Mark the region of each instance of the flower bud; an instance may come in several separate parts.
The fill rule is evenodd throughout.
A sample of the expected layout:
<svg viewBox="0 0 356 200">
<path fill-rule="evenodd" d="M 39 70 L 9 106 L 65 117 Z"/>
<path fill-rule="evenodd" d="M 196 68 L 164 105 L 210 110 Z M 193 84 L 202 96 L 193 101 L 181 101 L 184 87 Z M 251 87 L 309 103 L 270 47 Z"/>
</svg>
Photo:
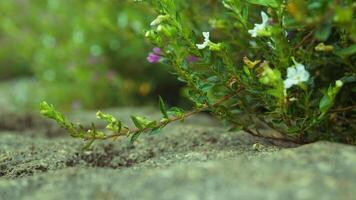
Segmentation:
<svg viewBox="0 0 356 200">
<path fill-rule="evenodd" d="M 315 50 L 321 52 L 326 52 L 333 51 L 334 49 L 332 45 L 326 45 L 323 43 L 319 43 L 316 47 L 315 45 Z"/>
<path fill-rule="evenodd" d="M 212 51 L 220 51 L 224 48 L 223 47 L 222 43 L 217 43 L 209 42 L 209 49 Z"/>
<path fill-rule="evenodd" d="M 337 86 L 335 87 L 341 88 L 343 86 L 343 82 L 341 80 L 337 80 L 335 84 Z"/>
<path fill-rule="evenodd" d="M 150 31 L 146 31 L 145 36 L 147 39 L 150 35 Z"/>
<path fill-rule="evenodd" d="M 152 26 L 156 26 L 160 24 L 165 20 L 168 19 L 169 16 L 167 15 L 158 15 L 160 16 L 156 16 L 158 17 L 149 24 Z"/>
</svg>

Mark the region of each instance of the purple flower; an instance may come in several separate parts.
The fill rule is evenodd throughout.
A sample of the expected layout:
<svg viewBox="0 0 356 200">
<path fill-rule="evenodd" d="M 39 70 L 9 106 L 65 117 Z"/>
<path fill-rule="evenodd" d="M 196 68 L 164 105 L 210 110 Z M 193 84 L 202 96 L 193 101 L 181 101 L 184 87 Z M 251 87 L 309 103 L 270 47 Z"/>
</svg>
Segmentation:
<svg viewBox="0 0 356 200">
<path fill-rule="evenodd" d="M 160 56 L 153 53 L 149 53 L 148 58 L 147 56 L 147 61 L 151 63 L 158 63 L 160 61 L 161 57 Z"/>
<path fill-rule="evenodd" d="M 154 48 L 153 49 L 153 53 L 157 55 L 163 55 L 163 53 L 160 48 L 156 47 Z"/>
<path fill-rule="evenodd" d="M 197 61 L 200 59 L 198 57 L 191 55 L 186 58 L 188 62 L 188 63 L 192 63 Z"/>
<path fill-rule="evenodd" d="M 152 51 L 154 52 L 150 52 L 147 58 L 147 61 L 151 63 L 158 63 L 160 61 L 161 57 L 163 54 L 163 53 L 160 48 L 156 47 L 155 48 L 154 47 Z"/>
</svg>

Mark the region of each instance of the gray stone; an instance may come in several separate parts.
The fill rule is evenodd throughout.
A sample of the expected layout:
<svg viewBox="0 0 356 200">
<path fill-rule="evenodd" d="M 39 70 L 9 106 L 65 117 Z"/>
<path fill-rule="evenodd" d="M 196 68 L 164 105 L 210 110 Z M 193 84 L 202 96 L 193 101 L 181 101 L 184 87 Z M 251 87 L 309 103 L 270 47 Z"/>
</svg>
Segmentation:
<svg viewBox="0 0 356 200">
<path fill-rule="evenodd" d="M 127 137 L 117 141 L 100 142 L 95 143 L 93 151 L 81 151 L 82 142 L 62 135 L 54 137 L 41 133 L 36 134 L 36 130 L 32 130 L 31 134 L 13 131 L 0 132 L 0 200 L 47 200 L 56 199 L 60 200 L 97 199 L 185 199 L 253 199 L 331 199 L 355 199 L 354 190 L 356 186 L 356 147 L 328 142 L 321 142 L 300 146 L 290 143 L 271 141 L 254 137 L 243 132 L 228 132 L 223 128 L 218 127 L 208 118 L 203 116 L 193 119 L 186 124 L 178 123 L 167 127 L 160 134 L 152 136 L 148 135 L 143 136 L 134 146 L 129 145 Z M 199 120 L 194 126 L 194 120 Z"/>
</svg>

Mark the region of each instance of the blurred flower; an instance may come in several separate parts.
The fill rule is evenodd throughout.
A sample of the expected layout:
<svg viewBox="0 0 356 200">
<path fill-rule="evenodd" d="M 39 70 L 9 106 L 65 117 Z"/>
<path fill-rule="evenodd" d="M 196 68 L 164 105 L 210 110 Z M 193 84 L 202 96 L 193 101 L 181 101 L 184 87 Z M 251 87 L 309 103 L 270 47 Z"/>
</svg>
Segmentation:
<svg viewBox="0 0 356 200">
<path fill-rule="evenodd" d="M 149 54 L 147 58 L 148 62 L 153 63 L 158 63 L 159 62 L 161 57 L 160 56 L 153 53 L 149 53 Z"/>
<path fill-rule="evenodd" d="M 196 44 L 197 48 L 199 49 L 203 49 L 209 45 L 210 39 L 209 41 L 210 33 L 208 32 L 204 32 L 202 33 L 204 38 L 204 42 L 201 44 Z"/>
<path fill-rule="evenodd" d="M 154 52 L 150 52 L 147 58 L 147 61 L 151 63 L 158 63 L 160 61 L 161 57 L 163 54 L 163 53 L 160 48 L 156 47 L 155 48 L 154 47 L 152 51 Z"/>
<path fill-rule="evenodd" d="M 157 16 L 157 18 L 153 20 L 150 24 L 151 26 L 155 26 L 159 25 L 163 21 L 169 18 L 169 16 L 167 15 L 161 15 Z"/>
<path fill-rule="evenodd" d="M 292 86 L 300 84 L 300 83 L 308 81 L 310 75 L 308 71 L 307 72 L 304 65 L 299 63 L 295 63 L 295 65 L 288 68 L 287 71 L 287 78 L 288 79 L 284 80 L 284 88 L 287 89 L 291 88 Z"/>
<path fill-rule="evenodd" d="M 267 31 L 267 27 L 269 19 L 268 15 L 265 12 L 261 11 L 262 24 L 255 24 L 253 29 L 249 30 L 248 29 L 248 33 L 253 37 L 262 36 L 269 36 L 270 34 L 268 30 Z"/>
<path fill-rule="evenodd" d="M 107 73 L 107 78 L 109 81 L 113 81 L 114 80 L 116 76 L 116 72 L 112 70 L 109 70 Z"/>
<path fill-rule="evenodd" d="M 154 48 L 153 49 L 153 53 L 157 55 L 163 55 L 163 53 L 160 48 L 156 47 Z"/>
<path fill-rule="evenodd" d="M 188 56 L 186 60 L 189 62 L 187 63 L 192 63 L 197 61 L 200 59 L 198 57 L 191 55 L 189 56 Z"/>
</svg>

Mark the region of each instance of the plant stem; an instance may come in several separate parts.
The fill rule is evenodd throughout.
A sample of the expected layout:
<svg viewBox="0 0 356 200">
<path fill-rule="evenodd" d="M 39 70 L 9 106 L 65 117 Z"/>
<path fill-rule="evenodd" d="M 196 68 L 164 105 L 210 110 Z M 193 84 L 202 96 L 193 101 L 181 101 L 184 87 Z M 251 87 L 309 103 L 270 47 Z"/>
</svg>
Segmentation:
<svg viewBox="0 0 356 200">
<path fill-rule="evenodd" d="M 356 110 L 356 105 L 351 106 L 342 108 L 333 109 L 329 111 L 333 113 L 338 112 L 344 112 L 349 111 Z"/>
<path fill-rule="evenodd" d="M 236 95 L 243 88 L 238 88 L 236 92 L 236 93 L 226 95 L 210 106 L 206 104 L 203 106 L 197 109 L 190 111 L 186 113 L 182 116 L 176 116 L 160 122 L 158 125 L 153 128 L 149 128 L 141 129 L 136 128 L 129 130 L 126 129 L 118 133 L 114 133 L 110 135 L 103 137 L 90 136 L 83 139 L 87 140 L 100 140 L 115 139 L 121 136 L 125 136 L 134 134 L 140 132 L 147 132 L 153 130 L 153 129 L 163 127 L 170 123 L 181 120 L 183 120 L 193 115 L 204 111 L 208 111 L 210 107 L 214 107 L 219 105 L 228 100 L 232 97 Z"/>
</svg>

